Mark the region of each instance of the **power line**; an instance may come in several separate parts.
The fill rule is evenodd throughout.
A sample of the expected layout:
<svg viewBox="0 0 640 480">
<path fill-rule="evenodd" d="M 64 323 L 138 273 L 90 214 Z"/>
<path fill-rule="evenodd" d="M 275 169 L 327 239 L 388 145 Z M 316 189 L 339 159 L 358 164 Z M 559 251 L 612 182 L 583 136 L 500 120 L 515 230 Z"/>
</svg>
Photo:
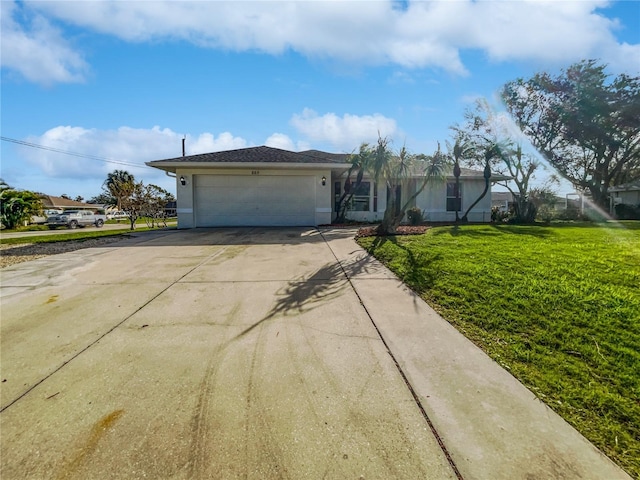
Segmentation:
<svg viewBox="0 0 640 480">
<path fill-rule="evenodd" d="M 77 153 L 53 147 L 46 146 L 7 137 L 0 136 L 0 140 L 9 142 L 24 146 L 40 149 L 82 158 L 87 158 L 93 160 L 120 165 L 138 167 L 144 167 L 151 168 L 144 164 L 139 164 L 111 159 L 107 157 L 102 157 L 94 155 Z"/>
</svg>

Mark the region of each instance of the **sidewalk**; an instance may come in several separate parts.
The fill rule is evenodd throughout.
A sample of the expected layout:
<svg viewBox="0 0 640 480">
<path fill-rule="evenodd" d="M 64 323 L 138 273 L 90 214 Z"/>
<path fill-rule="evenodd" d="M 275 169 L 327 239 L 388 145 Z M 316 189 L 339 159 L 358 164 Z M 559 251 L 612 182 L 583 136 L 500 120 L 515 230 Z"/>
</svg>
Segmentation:
<svg viewBox="0 0 640 480">
<path fill-rule="evenodd" d="M 627 479 L 631 478 L 517 380 L 468 340 L 404 285 L 380 263 L 371 257 L 370 267 L 352 275 L 345 269 L 356 292 L 419 400 L 463 479 Z M 353 242 L 354 230 L 327 230 L 321 231 L 339 261 L 346 266 L 367 254 Z"/>
</svg>

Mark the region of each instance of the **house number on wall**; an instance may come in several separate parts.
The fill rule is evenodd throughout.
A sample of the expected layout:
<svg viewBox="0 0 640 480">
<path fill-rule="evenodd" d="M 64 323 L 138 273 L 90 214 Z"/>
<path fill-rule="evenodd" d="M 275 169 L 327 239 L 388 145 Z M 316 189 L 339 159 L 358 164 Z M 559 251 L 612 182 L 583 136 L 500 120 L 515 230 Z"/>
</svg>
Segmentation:
<svg viewBox="0 0 640 480">
<path fill-rule="evenodd" d="M 258 175 L 261 173 L 257 170 L 252 170 L 251 173 L 253 175 Z"/>
</svg>

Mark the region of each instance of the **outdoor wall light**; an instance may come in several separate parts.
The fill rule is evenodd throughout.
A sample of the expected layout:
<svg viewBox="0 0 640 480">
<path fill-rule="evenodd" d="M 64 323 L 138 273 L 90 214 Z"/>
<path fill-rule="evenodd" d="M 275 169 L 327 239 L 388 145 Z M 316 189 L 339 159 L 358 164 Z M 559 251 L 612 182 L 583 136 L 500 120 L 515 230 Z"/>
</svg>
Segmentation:
<svg viewBox="0 0 640 480">
<path fill-rule="evenodd" d="M 183 186 L 185 186 L 187 182 L 186 183 L 186 178 L 184 176 L 180 176 L 180 184 Z"/>
<path fill-rule="evenodd" d="M 325 186 L 326 184 L 326 178 L 324 175 L 321 180 L 322 182 L 322 186 Z"/>
</svg>

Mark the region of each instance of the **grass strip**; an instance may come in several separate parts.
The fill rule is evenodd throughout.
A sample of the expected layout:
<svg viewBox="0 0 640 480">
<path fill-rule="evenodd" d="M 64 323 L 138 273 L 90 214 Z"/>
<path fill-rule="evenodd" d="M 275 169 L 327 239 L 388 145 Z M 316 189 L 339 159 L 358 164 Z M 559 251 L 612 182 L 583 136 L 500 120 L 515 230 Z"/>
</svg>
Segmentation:
<svg viewBox="0 0 640 480">
<path fill-rule="evenodd" d="M 464 226 L 435 228 L 420 236 L 361 238 L 359 243 L 384 263 L 459 330 L 516 377 L 599 448 L 635 478 L 640 477 L 640 221 L 621 224 L 558 226 Z"/>
<path fill-rule="evenodd" d="M 138 227 L 134 230 L 127 229 L 119 230 L 102 230 L 80 231 L 75 231 L 71 233 L 44 235 L 27 235 L 23 237 L 11 238 L 4 238 L 0 237 L 0 244 L 7 245 L 23 244 L 60 242 L 114 236 L 128 235 L 130 234 L 153 230 L 158 230 L 175 229 L 175 227 L 168 227 L 163 229 L 144 227 Z"/>
</svg>

